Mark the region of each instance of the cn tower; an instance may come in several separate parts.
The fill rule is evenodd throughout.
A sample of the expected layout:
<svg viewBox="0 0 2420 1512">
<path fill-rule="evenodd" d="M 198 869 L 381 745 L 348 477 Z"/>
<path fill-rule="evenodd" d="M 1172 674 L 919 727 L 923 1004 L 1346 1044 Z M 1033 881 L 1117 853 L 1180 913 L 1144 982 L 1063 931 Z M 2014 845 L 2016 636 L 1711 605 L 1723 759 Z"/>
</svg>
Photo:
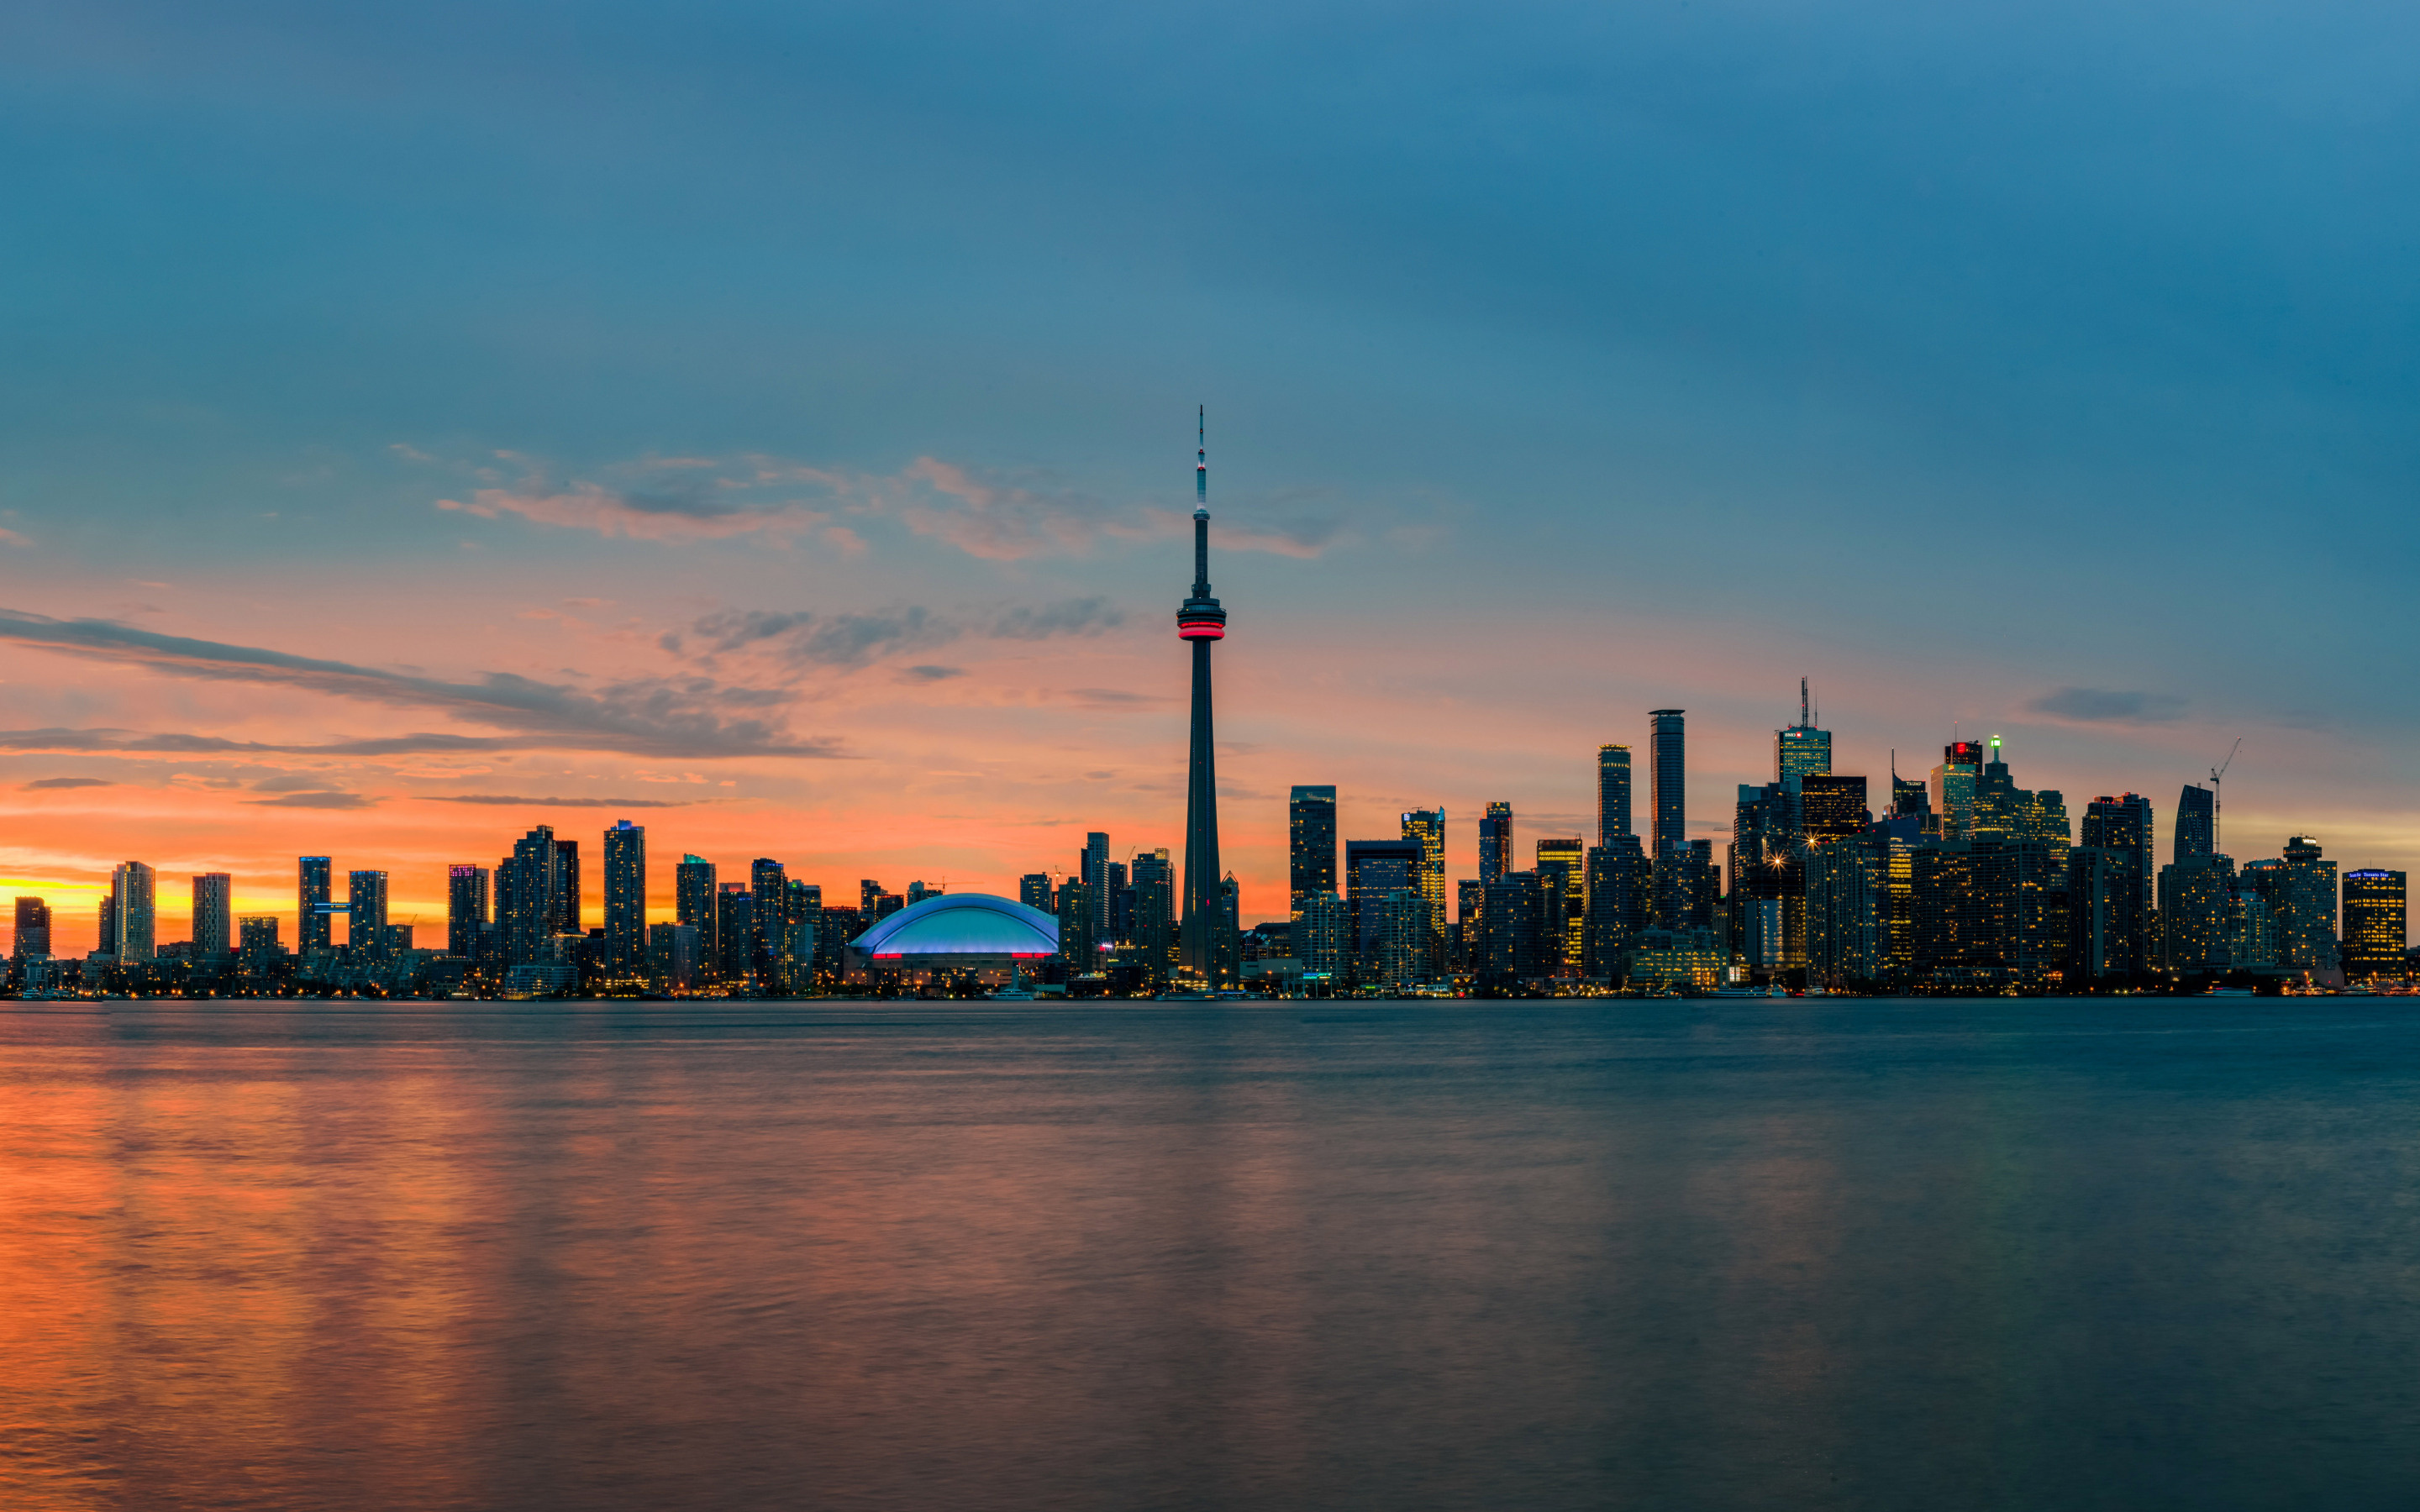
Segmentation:
<svg viewBox="0 0 2420 1512">
<path fill-rule="evenodd" d="M 1207 576 L 1206 409 L 1197 415 L 1197 508 L 1194 514 L 1195 574 L 1190 594 L 1176 613 L 1180 638 L 1191 644 L 1191 717 L 1179 964 L 1183 973 L 1211 992 L 1234 985 L 1235 946 L 1223 901 L 1217 815 L 1211 667 L 1211 644 L 1223 638 L 1227 614 L 1212 594 Z"/>
</svg>

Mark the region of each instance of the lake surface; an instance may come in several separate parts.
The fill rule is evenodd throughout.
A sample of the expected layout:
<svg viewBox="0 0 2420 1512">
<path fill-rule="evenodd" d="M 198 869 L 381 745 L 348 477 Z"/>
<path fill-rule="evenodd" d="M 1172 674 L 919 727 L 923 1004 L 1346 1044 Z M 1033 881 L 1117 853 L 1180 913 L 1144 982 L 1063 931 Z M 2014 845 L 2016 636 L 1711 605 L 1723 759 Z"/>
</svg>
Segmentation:
<svg viewBox="0 0 2420 1512">
<path fill-rule="evenodd" d="M 2397 1001 L 1138 1005 L 14 1004 L 0 1011 L 0 1507 L 511 1508 L 2405 1508 L 2420 1498 L 2420 1012 Z"/>
</svg>

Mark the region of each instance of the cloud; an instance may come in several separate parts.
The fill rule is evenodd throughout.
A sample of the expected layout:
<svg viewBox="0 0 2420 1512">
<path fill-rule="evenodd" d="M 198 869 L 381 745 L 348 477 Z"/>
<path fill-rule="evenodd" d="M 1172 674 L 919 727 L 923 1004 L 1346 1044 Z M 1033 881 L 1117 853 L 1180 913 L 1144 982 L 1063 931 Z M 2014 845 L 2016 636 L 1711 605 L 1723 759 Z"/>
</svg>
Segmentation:
<svg viewBox="0 0 2420 1512">
<path fill-rule="evenodd" d="M 661 543 L 721 539 L 757 532 L 791 536 L 829 521 L 830 515 L 797 502 L 755 504 L 689 492 L 651 493 L 613 491 L 594 483 L 578 483 L 562 489 L 491 487 L 475 490 L 468 501 L 440 498 L 435 507 L 489 518 L 513 515 L 541 525 L 595 531 L 599 535 Z"/>
<path fill-rule="evenodd" d="M 689 807 L 706 800 L 674 800 L 612 797 L 586 798 L 547 797 L 487 795 L 423 795 L 418 801 L 504 807 L 570 808 L 591 809 L 601 808 L 645 810 Z"/>
<path fill-rule="evenodd" d="M 935 682 L 967 675 L 964 669 L 943 665 L 923 664 L 903 669 L 902 679 L 928 682 Z"/>
<path fill-rule="evenodd" d="M 117 785 L 111 781 L 98 779 L 70 777 L 39 779 L 23 784 L 23 789 L 28 791 L 82 789 Z"/>
<path fill-rule="evenodd" d="M 1162 696 L 1103 688 L 1078 688 L 1068 690 L 1066 696 L 1087 706 L 1105 709 L 1140 707 L 1172 702 L 1172 699 Z"/>
<path fill-rule="evenodd" d="M 790 700 L 783 690 L 729 687 L 693 673 L 675 677 L 628 679 L 589 691 L 502 672 L 488 672 L 476 683 L 454 683 L 260 649 L 159 634 L 103 620 L 61 620 L 0 609 L 0 639 L 97 661 L 139 667 L 167 676 L 282 687 L 392 707 L 426 710 L 514 733 L 521 748 L 583 749 L 647 756 L 700 757 L 746 755 L 830 756 L 839 754 L 834 741 L 793 739 L 781 725 L 750 712 Z M 370 741 L 301 749 L 349 754 L 395 754 L 391 742 Z M 403 736 L 413 751 L 428 750 L 438 736 Z M 209 747 L 210 737 L 181 737 L 204 743 L 176 748 L 197 752 Z M 494 742 L 458 748 L 501 748 Z"/>
<path fill-rule="evenodd" d="M 1088 635 L 1125 624 L 1124 611 L 1109 606 L 1105 599 L 1096 596 L 1069 600 L 1037 609 L 1016 608 L 1000 616 L 988 632 L 995 639 L 1037 640 L 1060 635 Z"/>
<path fill-rule="evenodd" d="M 27 537 L 17 532 L 0 527 L 0 545 L 20 548 L 31 548 L 34 543 Z"/>
<path fill-rule="evenodd" d="M 2167 723 L 2180 717 L 2185 706 L 2183 700 L 2172 696 L 2132 691 L 2119 691 L 2071 687 L 2060 688 L 2033 700 L 2027 706 L 2033 712 L 2074 722 L 2118 723 Z"/>
<path fill-rule="evenodd" d="M 321 791 L 290 793 L 274 798 L 245 800 L 250 805 L 295 809 L 332 810 L 360 810 L 375 806 L 379 800 L 348 792 Z"/>
<path fill-rule="evenodd" d="M 705 643 L 707 655 L 752 649 L 773 650 L 791 662 L 839 668 L 859 668 L 885 654 L 935 647 L 957 639 L 963 631 L 955 625 L 921 607 L 909 606 L 895 609 L 821 616 L 811 612 L 726 611 L 702 617 L 691 625 L 690 634 Z M 675 634 L 661 642 L 667 650 L 681 651 L 683 639 Z"/>
<path fill-rule="evenodd" d="M 1033 641 L 1063 636 L 1090 636 L 1125 623 L 1125 612 L 1096 595 L 1039 606 L 1016 607 L 990 616 L 951 616 L 914 605 L 876 610 L 823 615 L 809 611 L 726 610 L 700 617 L 684 631 L 667 631 L 659 640 L 659 648 L 712 666 L 719 656 L 746 652 L 768 653 L 796 665 L 853 670 L 890 656 L 934 649 L 969 637 Z"/>
</svg>

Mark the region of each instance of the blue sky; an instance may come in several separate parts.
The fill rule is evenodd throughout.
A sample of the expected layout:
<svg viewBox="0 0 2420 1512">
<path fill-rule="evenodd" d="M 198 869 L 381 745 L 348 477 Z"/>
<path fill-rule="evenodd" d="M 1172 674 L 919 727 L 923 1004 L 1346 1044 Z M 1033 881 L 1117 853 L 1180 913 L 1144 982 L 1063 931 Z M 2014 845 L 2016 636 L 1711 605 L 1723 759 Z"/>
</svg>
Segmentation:
<svg viewBox="0 0 2420 1512">
<path fill-rule="evenodd" d="M 1 14 L 0 440 L 8 608 L 374 666 L 614 676 L 624 651 L 715 614 L 951 612 L 959 627 L 1098 601 L 1052 651 L 1144 690 L 1186 564 L 1156 532 L 1187 493 L 1192 406 L 1207 402 L 1220 517 L 1257 535 L 1217 574 L 1237 617 L 1231 728 L 1268 761 L 1261 784 L 1341 778 L 1383 809 L 1512 795 L 1544 816 L 1580 810 L 1587 747 L 1675 701 L 1704 712 L 1693 818 L 1713 826 L 1811 672 L 1848 761 L 1870 769 L 1981 726 L 2008 731 L 2024 781 L 2172 795 L 2244 735 L 2239 800 L 2271 830 L 2342 834 L 2348 860 L 2420 863 L 2411 640 L 2420 16 L 2382 6 L 783 7 L 92 5 Z M 792 506 L 849 535 L 649 537 L 436 503 L 576 496 L 677 517 Z M 232 717 L 224 706 L 113 704 L 72 662 L 25 653 L 6 683 L 12 729 Z M 936 757 L 908 733 L 961 718 L 757 679 L 796 694 L 794 729 L 925 770 Z M 495 606 L 610 599 L 628 623 L 572 645 L 454 633 Z M 1088 736 L 1146 765 L 1183 733 L 1127 723 Z M 973 549 L 960 516 L 1006 509 L 1023 536 Z M 1404 730 L 1447 733 L 1431 775 L 1392 748 Z M 1064 798 L 1171 832 L 1136 797 Z M 986 492 L 979 504 L 912 471 L 929 457 Z M 741 782 L 771 805 L 811 801 L 768 771 Z M 966 723 L 956 738 L 1008 746 L 1035 731 Z M 1352 697 L 1335 727 L 1284 702 Z"/>
</svg>

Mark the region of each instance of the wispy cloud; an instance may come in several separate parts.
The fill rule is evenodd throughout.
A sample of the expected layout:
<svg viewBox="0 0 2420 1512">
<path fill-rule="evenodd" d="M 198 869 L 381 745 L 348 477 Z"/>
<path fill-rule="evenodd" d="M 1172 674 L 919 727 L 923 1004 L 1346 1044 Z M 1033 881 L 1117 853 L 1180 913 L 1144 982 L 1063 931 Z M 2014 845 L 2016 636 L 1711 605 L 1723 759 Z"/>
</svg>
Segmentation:
<svg viewBox="0 0 2420 1512">
<path fill-rule="evenodd" d="M 290 793 L 276 797 L 245 801 L 251 805 L 287 809 L 338 810 L 359 810 L 374 807 L 380 800 L 349 792 L 330 791 Z"/>
<path fill-rule="evenodd" d="M 691 493 L 659 494 L 614 491 L 590 482 L 557 489 L 501 486 L 475 489 L 467 500 L 439 499 L 437 508 L 489 518 L 516 516 L 542 525 L 593 531 L 604 536 L 659 542 L 721 539 L 757 532 L 791 536 L 830 520 L 830 515 L 797 502 L 757 504 Z"/>
<path fill-rule="evenodd" d="M 675 757 L 753 755 L 828 756 L 838 754 L 833 741 L 794 739 L 781 724 L 750 711 L 788 701 L 782 690 L 726 686 L 696 673 L 628 679 L 589 690 L 494 671 L 473 683 L 455 683 L 263 649 L 165 635 L 103 620 L 62 620 L 0 609 L 0 639 L 87 659 L 142 668 L 165 676 L 282 687 L 392 707 L 427 710 L 516 733 L 523 746 Z M 380 742 L 354 742 L 328 753 L 396 754 L 361 748 Z M 411 736 L 408 748 L 425 752 L 432 736 Z"/>
<path fill-rule="evenodd" d="M 2027 706 L 2031 711 L 2071 722 L 2099 723 L 2170 723 L 2182 716 L 2185 701 L 2169 695 L 2070 687 L 2060 688 L 2036 698 Z"/>
<path fill-rule="evenodd" d="M 945 665 L 923 664 L 908 667 L 903 670 L 901 675 L 904 679 L 925 682 L 935 682 L 952 679 L 967 675 L 965 669 Z"/>
<path fill-rule="evenodd" d="M 113 781 L 96 779 L 69 777 L 39 779 L 23 784 L 22 788 L 26 791 L 67 790 L 116 786 Z"/>
<path fill-rule="evenodd" d="M 812 611 L 724 610 L 701 617 L 684 630 L 667 632 L 659 639 L 659 648 L 714 667 L 718 656 L 742 653 L 766 654 L 794 665 L 853 671 L 887 656 L 926 651 L 968 638 L 1035 641 L 1053 638 L 1092 636 L 1125 624 L 1125 613 L 1099 597 L 1083 597 L 1040 606 L 1016 607 L 993 614 L 946 614 L 915 605 L 866 611 L 822 614 Z"/>
<path fill-rule="evenodd" d="M 419 801 L 500 807 L 653 810 L 690 807 L 707 800 L 675 800 L 614 797 L 582 798 L 578 797 L 545 797 L 490 795 L 423 795 Z"/>
<path fill-rule="evenodd" d="M 601 478 L 564 479 L 535 460 L 512 453 L 499 455 L 464 468 L 477 486 L 434 502 L 441 510 L 493 519 L 511 517 L 543 526 L 666 544 L 759 535 L 788 540 L 814 531 L 827 548 L 849 556 L 868 549 L 861 534 L 836 520 L 843 515 L 894 518 L 911 532 L 993 562 L 1086 554 L 1104 543 L 1181 537 L 1192 529 L 1188 512 L 1141 504 L 1118 504 L 1038 473 L 1017 475 L 926 455 L 890 474 L 826 469 L 757 455 L 731 457 L 644 457 L 603 468 Z M 1327 517 L 1265 518 L 1249 508 L 1241 514 L 1222 510 L 1212 538 L 1223 549 L 1315 558 L 1339 540 L 1339 525 Z M 427 454 L 398 445 L 396 455 L 419 462 L 439 462 Z"/>
</svg>

